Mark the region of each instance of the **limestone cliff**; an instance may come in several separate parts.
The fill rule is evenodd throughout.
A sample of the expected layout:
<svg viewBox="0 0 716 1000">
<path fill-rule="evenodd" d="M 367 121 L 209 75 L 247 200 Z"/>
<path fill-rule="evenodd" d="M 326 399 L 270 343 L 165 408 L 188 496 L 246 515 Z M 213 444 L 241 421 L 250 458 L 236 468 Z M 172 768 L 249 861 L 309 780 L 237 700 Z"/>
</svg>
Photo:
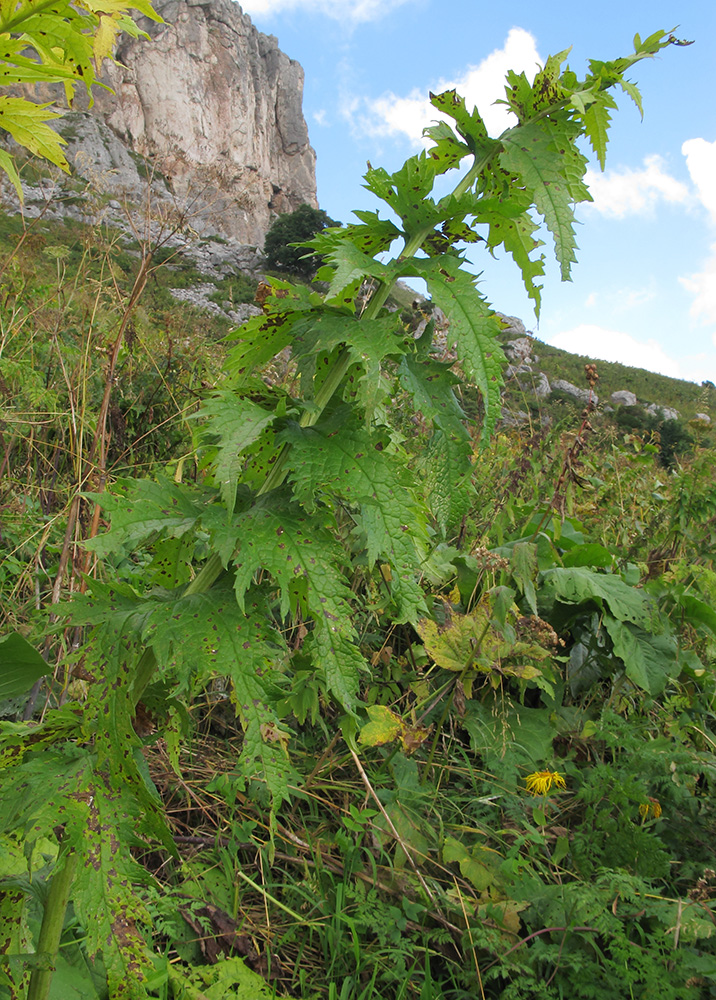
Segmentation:
<svg viewBox="0 0 716 1000">
<path fill-rule="evenodd" d="M 219 229 L 247 243 L 262 242 L 273 213 L 292 210 L 304 202 L 316 206 L 315 158 L 302 112 L 303 72 L 301 66 L 279 50 L 276 38 L 259 33 L 234 0 L 159 0 L 155 7 L 165 20 L 164 25 L 146 20 L 142 25 L 152 39 L 123 39 L 116 54 L 117 65 L 108 64 L 107 81 L 115 92 L 97 91 L 94 110 L 127 145 L 159 166 L 180 197 L 198 198 L 211 207 Z"/>
<path fill-rule="evenodd" d="M 279 50 L 276 38 L 259 33 L 234 0 L 157 0 L 155 8 L 165 20 L 160 24 L 141 18 L 140 23 L 151 39 L 122 38 L 116 53 L 117 63 L 105 62 L 103 80 L 114 92 L 95 87 L 93 107 L 79 92 L 73 110 L 61 127 L 69 141 L 69 156 L 80 176 L 103 173 L 106 190 L 117 197 L 125 192 L 137 196 L 137 160 L 143 157 L 168 180 L 173 195 L 180 207 L 189 204 L 199 232 L 215 231 L 244 243 L 261 244 L 275 213 L 293 210 L 303 202 L 316 206 L 315 158 L 302 111 L 303 71 L 299 64 Z M 35 93 L 35 97 L 61 100 L 59 91 Z"/>
</svg>

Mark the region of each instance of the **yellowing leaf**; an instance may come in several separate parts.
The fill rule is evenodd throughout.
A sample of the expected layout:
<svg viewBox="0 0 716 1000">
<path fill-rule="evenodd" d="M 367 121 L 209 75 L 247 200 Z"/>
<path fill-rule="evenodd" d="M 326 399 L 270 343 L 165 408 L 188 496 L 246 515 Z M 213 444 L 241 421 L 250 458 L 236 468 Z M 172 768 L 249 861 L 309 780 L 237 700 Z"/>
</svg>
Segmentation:
<svg viewBox="0 0 716 1000">
<path fill-rule="evenodd" d="M 14 161 L 11 155 L 6 150 L 0 150 L 0 169 L 4 170 L 13 184 L 17 193 L 19 199 L 22 204 L 24 197 L 19 176 L 15 167 Z"/>
<path fill-rule="evenodd" d="M 119 29 L 119 25 L 117 17 L 113 16 L 102 15 L 99 20 L 99 25 L 95 34 L 93 52 L 98 74 L 100 71 L 103 60 L 109 56 L 113 50 L 117 34 Z"/>
<path fill-rule="evenodd" d="M 6 131 L 20 144 L 32 152 L 45 158 L 69 173 L 69 167 L 61 148 L 66 141 L 45 123 L 62 116 L 47 110 L 48 104 L 37 105 L 22 98 L 9 97 L 2 95 L 0 99 L 0 127 Z"/>
<path fill-rule="evenodd" d="M 361 730 L 358 739 L 359 743 L 369 746 L 376 746 L 391 742 L 400 735 L 404 734 L 407 728 L 402 719 L 388 708 L 382 705 L 368 706 L 367 710 L 370 720 Z"/>
</svg>

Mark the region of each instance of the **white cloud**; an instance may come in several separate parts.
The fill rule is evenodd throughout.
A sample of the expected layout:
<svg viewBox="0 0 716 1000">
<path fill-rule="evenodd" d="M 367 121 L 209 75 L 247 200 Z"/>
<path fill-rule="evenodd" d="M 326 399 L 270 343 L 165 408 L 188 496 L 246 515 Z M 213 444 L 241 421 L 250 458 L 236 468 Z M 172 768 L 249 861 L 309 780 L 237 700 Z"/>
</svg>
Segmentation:
<svg viewBox="0 0 716 1000">
<path fill-rule="evenodd" d="M 710 143 L 702 138 L 696 138 L 684 142 L 682 146 L 682 152 L 685 157 L 690 176 L 698 192 L 699 199 L 710 214 L 712 221 L 716 223 L 716 141 Z"/>
<path fill-rule="evenodd" d="M 547 343 L 570 352 L 644 369 L 677 378 L 683 378 L 678 362 L 666 354 L 661 346 L 655 340 L 640 341 L 626 333 L 590 324 L 581 324 L 573 328 L 546 338 Z"/>
<path fill-rule="evenodd" d="M 663 159 L 657 155 L 645 157 L 643 169 L 637 170 L 625 168 L 604 173 L 588 169 L 585 180 L 595 202 L 584 207 L 608 216 L 620 218 L 630 215 L 642 215 L 650 212 L 657 202 L 663 201 L 673 204 L 686 204 L 693 200 L 688 187 L 665 171 Z"/>
<path fill-rule="evenodd" d="M 241 0 L 241 6 L 244 12 L 253 17 L 267 18 L 288 10 L 300 10 L 310 13 L 318 13 L 342 22 L 349 21 L 358 23 L 377 20 L 397 8 L 412 0 Z"/>
<path fill-rule="evenodd" d="M 696 319 L 700 319 L 705 323 L 716 323 L 716 242 L 711 246 L 711 253 L 704 263 L 704 271 L 685 277 L 678 278 L 680 282 L 685 289 L 695 297 L 690 308 L 690 315 Z M 716 331 L 713 338 L 716 345 Z"/>
<path fill-rule="evenodd" d="M 315 111 L 312 116 L 314 121 L 320 126 L 326 126 L 326 109 L 320 109 Z"/>
<path fill-rule="evenodd" d="M 376 99 L 352 98 L 344 106 L 344 115 L 352 120 L 356 130 L 365 134 L 379 136 L 403 136 L 420 145 L 423 128 L 440 117 L 439 113 L 429 102 L 427 90 L 439 93 L 454 88 L 466 101 L 468 108 L 478 107 L 490 134 L 497 135 L 515 123 L 515 117 L 501 105 L 495 106 L 493 102 L 504 97 L 505 75 L 509 69 L 525 73 L 531 80 L 542 62 L 538 53 L 534 37 L 522 28 L 511 28 L 503 47 L 492 52 L 476 66 L 469 66 L 457 79 L 437 79 L 429 88 L 412 90 L 408 95 L 401 96 L 388 92 Z"/>
</svg>

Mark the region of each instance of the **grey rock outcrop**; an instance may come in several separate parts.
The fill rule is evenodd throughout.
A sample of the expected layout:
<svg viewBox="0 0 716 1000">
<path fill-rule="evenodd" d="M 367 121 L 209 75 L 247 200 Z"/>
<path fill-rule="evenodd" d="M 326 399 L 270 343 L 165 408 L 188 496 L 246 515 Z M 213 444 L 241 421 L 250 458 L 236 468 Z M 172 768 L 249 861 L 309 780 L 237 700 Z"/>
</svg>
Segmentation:
<svg viewBox="0 0 716 1000">
<path fill-rule="evenodd" d="M 663 420 L 674 420 L 678 419 L 680 415 L 678 410 L 658 404 L 652 403 L 644 407 L 646 411 Z"/>
<path fill-rule="evenodd" d="M 594 393 L 576 386 L 565 380 L 559 379 L 552 382 L 552 390 L 559 390 L 571 396 L 581 403 L 585 405 L 589 402 L 590 398 L 593 405 L 597 406 L 599 397 Z"/>
<path fill-rule="evenodd" d="M 711 422 L 711 418 L 708 414 L 702 413 L 695 413 L 694 420 L 709 425 Z"/>
<path fill-rule="evenodd" d="M 610 398 L 614 405 L 631 406 L 637 405 L 637 398 L 635 394 L 627 390 L 620 390 L 612 393 Z"/>
<path fill-rule="evenodd" d="M 532 359 L 531 354 L 533 344 L 531 338 L 526 336 L 508 341 L 504 346 L 504 350 L 505 354 L 509 360 L 517 362 L 517 364 L 532 364 Z"/>
<path fill-rule="evenodd" d="M 243 243 L 261 245 L 274 216 L 305 203 L 316 206 L 315 158 L 302 111 L 303 72 L 301 66 L 279 50 L 276 38 L 259 33 L 234 0 L 157 0 L 155 7 L 165 23 L 138 18 L 150 39 L 122 37 L 116 52 L 116 63 L 105 61 L 102 79 L 115 93 L 95 87 L 93 107 L 78 90 L 73 109 L 99 120 L 98 126 L 74 114 L 76 135 L 70 139 L 70 155 L 80 172 L 109 175 L 106 190 L 116 196 L 136 197 L 138 182 L 157 172 L 153 195 L 163 201 L 171 194 L 179 210 L 187 213 L 189 225 L 201 234 L 219 233 Z M 34 89 L 32 98 L 65 104 L 60 86 Z"/>
<path fill-rule="evenodd" d="M 532 395 L 538 399 L 545 399 L 551 392 L 549 380 L 543 372 L 534 372 L 529 364 L 516 365 L 508 365 L 504 376 L 508 382 L 515 378 L 521 391 Z"/>
<path fill-rule="evenodd" d="M 504 332 L 515 338 L 524 338 L 528 333 L 522 320 L 518 317 L 510 316 L 497 312 L 496 315 L 500 321 Z"/>
</svg>

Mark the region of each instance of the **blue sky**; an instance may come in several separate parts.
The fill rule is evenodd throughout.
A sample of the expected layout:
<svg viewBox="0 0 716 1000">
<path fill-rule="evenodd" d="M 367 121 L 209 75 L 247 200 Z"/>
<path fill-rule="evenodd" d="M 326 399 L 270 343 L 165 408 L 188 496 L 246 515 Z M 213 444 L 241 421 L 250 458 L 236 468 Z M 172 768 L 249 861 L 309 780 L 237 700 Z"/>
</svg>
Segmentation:
<svg viewBox="0 0 716 1000">
<path fill-rule="evenodd" d="M 347 223 L 353 210 L 381 207 L 361 185 L 367 159 L 392 171 L 421 146 L 421 129 L 435 114 L 427 104 L 427 94 L 452 84 L 480 109 L 494 135 L 509 125 L 493 102 L 502 95 L 506 69 L 531 72 L 550 55 L 571 46 L 570 67 L 582 76 L 589 58 L 609 59 L 632 52 L 632 36 L 678 26 L 677 37 L 695 41 L 689 48 L 668 48 L 659 58 L 638 64 L 629 75 L 643 92 L 644 121 L 627 97 L 619 97 L 604 174 L 593 162 L 588 179 L 595 203 L 578 209 L 578 260 L 571 283 L 561 283 L 555 265 L 548 268 L 539 325 L 510 257 L 495 261 L 470 247 L 472 268 L 483 275 L 482 290 L 497 310 L 520 317 L 541 339 L 570 350 L 697 381 L 716 380 L 716 5 L 715 1 L 607 0 L 594 4 L 486 3 L 481 0 L 248 0 L 240 5 L 260 30 L 277 36 L 282 50 L 302 64 L 305 72 L 304 111 L 316 153 L 319 202 L 331 217 Z"/>
</svg>

